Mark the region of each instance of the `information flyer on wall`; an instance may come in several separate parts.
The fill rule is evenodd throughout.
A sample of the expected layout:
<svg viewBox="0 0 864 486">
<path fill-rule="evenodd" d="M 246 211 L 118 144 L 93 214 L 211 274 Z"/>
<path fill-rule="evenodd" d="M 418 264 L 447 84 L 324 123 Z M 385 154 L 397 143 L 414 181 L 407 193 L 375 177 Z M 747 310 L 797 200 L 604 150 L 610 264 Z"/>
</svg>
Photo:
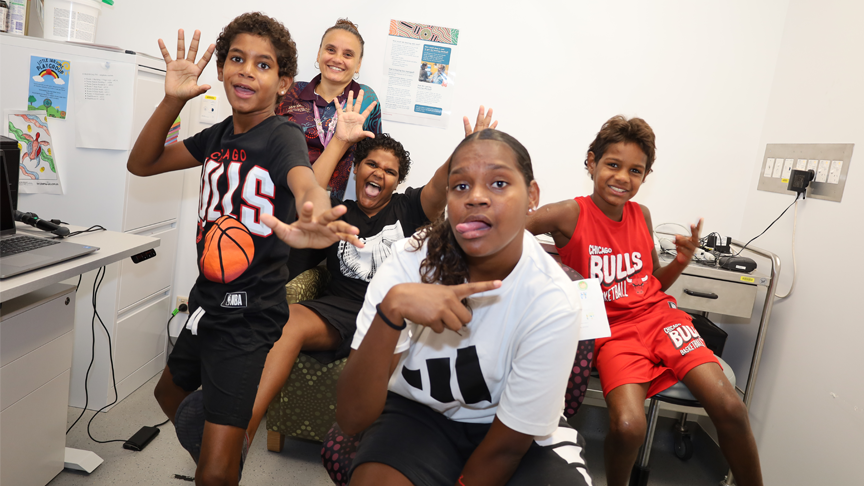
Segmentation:
<svg viewBox="0 0 864 486">
<path fill-rule="evenodd" d="M 66 119 L 70 66 L 69 61 L 35 56 L 31 56 L 29 88 L 27 110 L 38 110 L 45 111 L 49 117 Z"/>
<path fill-rule="evenodd" d="M 6 110 L 5 114 L 6 120 L 6 135 L 17 140 L 20 151 L 20 158 L 18 165 L 19 193 L 32 193 L 63 194 L 57 167 L 56 154 L 52 145 L 51 132 L 49 128 L 49 117 L 45 111 Z"/>
<path fill-rule="evenodd" d="M 132 116 L 131 104 L 127 101 L 134 89 L 135 65 L 130 63 L 92 62 L 76 62 L 76 69 L 73 75 L 74 85 L 74 97 L 76 110 L 75 137 L 76 147 L 81 148 L 128 150 L 131 144 Z"/>
<path fill-rule="evenodd" d="M 451 113 L 455 83 L 453 64 L 460 30 L 391 19 L 386 47 L 384 73 L 387 84 L 383 99 L 382 116 L 385 120 L 446 129 Z"/>
</svg>

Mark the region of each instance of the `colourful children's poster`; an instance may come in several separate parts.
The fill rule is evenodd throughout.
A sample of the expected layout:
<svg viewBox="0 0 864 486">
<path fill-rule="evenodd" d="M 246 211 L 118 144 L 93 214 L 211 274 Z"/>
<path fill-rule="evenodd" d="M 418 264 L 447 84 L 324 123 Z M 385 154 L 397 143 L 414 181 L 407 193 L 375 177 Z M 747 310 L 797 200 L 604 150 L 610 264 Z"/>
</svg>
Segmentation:
<svg viewBox="0 0 864 486">
<path fill-rule="evenodd" d="M 56 154 L 52 145 L 51 132 L 47 114 L 43 111 L 10 110 L 6 112 L 6 135 L 17 140 L 20 151 L 20 159 L 18 163 L 19 193 L 27 193 L 63 194 L 60 179 L 58 175 Z"/>
<path fill-rule="evenodd" d="M 29 89 L 27 109 L 45 111 L 49 117 L 66 119 L 70 65 L 69 61 L 35 56 L 31 56 Z"/>
</svg>

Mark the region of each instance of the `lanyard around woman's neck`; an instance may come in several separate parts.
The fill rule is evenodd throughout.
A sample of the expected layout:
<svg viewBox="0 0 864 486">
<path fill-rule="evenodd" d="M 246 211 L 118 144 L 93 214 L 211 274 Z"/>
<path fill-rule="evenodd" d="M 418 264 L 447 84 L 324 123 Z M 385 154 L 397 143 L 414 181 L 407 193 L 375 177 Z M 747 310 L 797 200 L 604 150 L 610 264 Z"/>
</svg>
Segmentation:
<svg viewBox="0 0 864 486">
<path fill-rule="evenodd" d="M 319 138 L 322 144 L 323 148 L 326 148 L 329 143 L 332 139 L 338 120 L 338 115 L 335 113 L 327 130 L 326 138 L 324 133 L 321 116 L 317 107 L 317 103 L 313 101 L 314 118 Z M 340 107 L 344 107 L 344 103 L 338 101 L 338 96 L 333 99 L 334 104 L 339 102 Z M 313 90 L 317 97 L 321 97 L 318 93 Z"/>
<path fill-rule="evenodd" d="M 325 136 L 319 111 L 315 102 L 313 102 L 314 119 L 317 127 L 318 135 L 323 147 L 326 148 L 333 136 L 338 120 L 338 114 L 332 118 L 327 131 L 326 138 Z M 338 102 L 338 98 L 333 100 L 342 106 L 342 103 Z"/>
</svg>

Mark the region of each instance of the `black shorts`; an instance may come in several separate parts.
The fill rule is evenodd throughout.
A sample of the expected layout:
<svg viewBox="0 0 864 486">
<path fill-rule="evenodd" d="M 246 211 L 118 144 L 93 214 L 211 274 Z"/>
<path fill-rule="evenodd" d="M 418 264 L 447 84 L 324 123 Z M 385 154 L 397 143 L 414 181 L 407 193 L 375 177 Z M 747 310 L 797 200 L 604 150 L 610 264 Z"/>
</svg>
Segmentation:
<svg viewBox="0 0 864 486">
<path fill-rule="evenodd" d="M 238 314 L 217 314 L 205 313 L 198 322 L 197 336 L 184 327 L 170 356 L 167 364 L 176 385 L 190 392 L 202 387 L 206 420 L 215 424 L 234 426 L 245 429 L 249 423 L 260 379 L 268 352 L 281 335 L 283 327 L 289 316 L 289 305 L 284 302 L 261 311 Z M 198 306 L 190 305 L 190 317 L 196 311 Z"/>
<path fill-rule="evenodd" d="M 350 352 L 354 334 L 356 330 L 356 319 L 364 303 L 332 295 L 324 295 L 317 299 L 299 303 L 316 313 L 325 322 L 337 330 L 342 340 L 335 351 L 335 359 L 345 358 Z"/>
<path fill-rule="evenodd" d="M 390 392 L 382 415 L 361 435 L 359 448 L 353 461 L 352 472 L 358 465 L 368 462 L 382 463 L 397 469 L 414 484 L 420 486 L 452 485 L 456 483 L 467 460 L 486 435 L 491 425 L 458 422 L 450 420 L 440 413 L 422 404 Z M 558 428 L 549 438 L 535 440 L 520 462 L 516 471 L 507 484 L 513 486 L 557 485 L 576 486 L 590 486 L 592 482 L 584 460 L 584 439 L 562 418 Z"/>
</svg>

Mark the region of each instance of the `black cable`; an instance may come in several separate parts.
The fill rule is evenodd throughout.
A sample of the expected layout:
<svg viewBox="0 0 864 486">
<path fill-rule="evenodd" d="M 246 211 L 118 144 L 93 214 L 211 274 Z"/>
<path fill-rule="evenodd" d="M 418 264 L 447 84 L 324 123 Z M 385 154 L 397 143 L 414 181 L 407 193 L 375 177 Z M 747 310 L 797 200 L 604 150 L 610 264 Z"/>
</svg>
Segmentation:
<svg viewBox="0 0 864 486">
<path fill-rule="evenodd" d="M 157 428 L 162 426 L 163 425 L 167 424 L 170 420 L 170 418 L 169 418 L 164 421 L 158 424 L 152 426 L 152 427 Z"/>
<path fill-rule="evenodd" d="M 77 284 L 76 285 L 76 294 L 80 286 L 82 280 L 83 274 L 79 274 L 79 279 Z"/>
<path fill-rule="evenodd" d="M 171 347 L 176 346 L 176 341 L 172 341 L 171 339 L 170 332 L 170 323 L 176 315 L 178 313 L 178 309 L 175 309 L 172 313 L 166 324 L 166 328 L 167 336 L 169 343 L 173 346 Z"/>
<path fill-rule="evenodd" d="M 99 321 L 105 331 L 108 341 L 108 352 L 111 369 L 112 382 L 115 395 L 114 400 L 96 411 L 88 422 L 87 428 L 87 432 L 90 439 L 97 443 L 126 442 L 126 439 L 117 439 L 102 441 L 96 439 L 91 435 L 90 427 L 94 418 L 105 409 L 117 403 L 119 396 L 117 389 L 110 333 L 98 313 L 96 305 L 98 290 L 106 273 L 103 266 L 102 277 L 94 288 L 93 295 L 94 316 L 99 319 Z"/>
<path fill-rule="evenodd" d="M 775 223 L 782 217 L 789 208 L 791 208 L 801 195 L 801 193 L 797 193 L 795 199 L 773 222 L 761 233 L 747 242 L 738 252 L 735 256 L 738 256 L 748 245 L 761 236 Z"/>
<path fill-rule="evenodd" d="M 107 231 L 107 229 L 100 225 L 94 225 L 86 229 L 78 231 L 72 232 L 67 235 L 63 236 L 57 236 L 52 239 L 60 239 L 69 238 L 81 234 L 90 232 L 101 231 Z"/>
<path fill-rule="evenodd" d="M 67 430 L 66 433 L 67 435 L 71 430 L 79 421 L 86 411 L 89 403 L 89 392 L 88 388 L 89 374 L 95 359 L 95 323 L 96 313 L 95 296 L 96 282 L 98 281 L 100 273 L 106 268 L 103 266 L 98 270 L 94 280 L 94 292 L 92 302 L 93 302 L 94 314 L 91 320 L 91 359 L 85 374 L 84 388 L 85 394 L 85 403 L 81 413 Z"/>
</svg>

